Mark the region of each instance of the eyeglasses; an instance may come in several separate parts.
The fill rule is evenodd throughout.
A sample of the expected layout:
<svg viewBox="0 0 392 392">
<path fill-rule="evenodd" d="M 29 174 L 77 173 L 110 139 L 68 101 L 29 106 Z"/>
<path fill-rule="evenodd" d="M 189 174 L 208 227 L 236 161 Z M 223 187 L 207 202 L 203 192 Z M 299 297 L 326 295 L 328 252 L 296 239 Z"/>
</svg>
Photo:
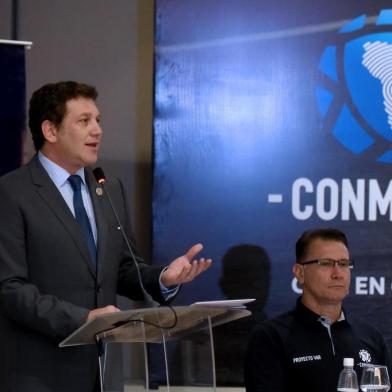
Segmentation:
<svg viewBox="0 0 392 392">
<path fill-rule="evenodd" d="M 337 265 L 341 268 L 346 269 L 352 269 L 354 265 L 354 261 L 353 260 L 343 259 L 337 260 L 326 258 L 322 258 L 324 259 L 319 259 L 307 261 L 299 262 L 297 261 L 298 264 L 303 265 L 312 264 L 316 264 L 324 268 L 334 268 L 336 264 Z"/>
</svg>

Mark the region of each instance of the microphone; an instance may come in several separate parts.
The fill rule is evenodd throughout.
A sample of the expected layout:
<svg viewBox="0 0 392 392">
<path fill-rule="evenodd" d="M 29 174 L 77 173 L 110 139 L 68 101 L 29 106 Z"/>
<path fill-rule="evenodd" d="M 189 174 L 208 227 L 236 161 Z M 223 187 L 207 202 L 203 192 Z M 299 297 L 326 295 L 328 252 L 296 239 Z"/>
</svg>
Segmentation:
<svg viewBox="0 0 392 392">
<path fill-rule="evenodd" d="M 106 178 L 102 168 L 98 167 L 93 170 L 93 174 L 97 182 L 103 189 L 112 211 L 115 217 L 117 223 L 119 227 L 124 241 L 131 255 L 132 259 L 137 271 L 138 279 L 145 301 L 152 307 L 158 307 L 159 303 L 155 301 L 145 288 L 141 276 L 140 269 L 132 248 L 127 237 L 112 201 L 110 194 L 108 190 L 105 186 Z"/>
</svg>

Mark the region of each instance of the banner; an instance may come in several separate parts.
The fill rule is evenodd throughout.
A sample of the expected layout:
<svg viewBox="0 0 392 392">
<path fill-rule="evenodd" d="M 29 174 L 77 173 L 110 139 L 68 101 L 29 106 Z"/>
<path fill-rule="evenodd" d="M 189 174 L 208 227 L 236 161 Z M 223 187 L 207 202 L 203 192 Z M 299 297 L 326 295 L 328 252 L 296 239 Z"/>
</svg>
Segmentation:
<svg viewBox="0 0 392 392">
<path fill-rule="evenodd" d="M 4 174 L 20 166 L 22 158 L 22 139 L 25 128 L 25 49 L 23 45 L 6 44 L 0 43 L 0 110 L 0 135 L 1 139 L 0 148 L 0 175 Z"/>
<path fill-rule="evenodd" d="M 355 261 L 350 292 L 344 307 L 378 327 L 390 343 L 392 338 L 392 94 L 392 11 L 390 1 L 340 1 L 316 2 L 309 0 L 272 1 L 260 0 L 225 0 L 188 2 L 157 0 L 156 16 L 153 229 L 154 261 L 165 264 L 195 242 L 203 242 L 205 249 L 203 254 L 215 260 L 211 270 L 183 289 L 175 304 L 188 304 L 195 301 L 247 297 L 257 298 L 256 320 L 277 315 L 293 307 L 301 291 L 291 272 L 295 257 L 295 242 L 304 230 L 320 227 L 335 227 L 345 231 L 349 240 L 351 256 Z M 227 268 L 232 270 L 227 284 Z"/>
</svg>

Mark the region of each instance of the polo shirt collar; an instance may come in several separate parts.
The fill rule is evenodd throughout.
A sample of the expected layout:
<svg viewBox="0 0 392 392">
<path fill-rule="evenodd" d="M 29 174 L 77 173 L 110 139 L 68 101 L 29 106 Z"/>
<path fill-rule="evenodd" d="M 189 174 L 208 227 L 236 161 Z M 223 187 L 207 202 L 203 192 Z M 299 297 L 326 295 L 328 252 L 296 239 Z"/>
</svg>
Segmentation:
<svg viewBox="0 0 392 392">
<path fill-rule="evenodd" d="M 314 312 L 305 306 L 302 302 L 302 296 L 297 299 L 296 307 L 296 311 L 301 317 L 301 318 L 307 322 L 311 323 L 316 322 L 320 322 L 321 317 L 325 320 L 326 318 Z M 347 317 L 343 308 L 342 309 L 341 314 L 337 322 L 346 321 L 348 322 Z"/>
</svg>

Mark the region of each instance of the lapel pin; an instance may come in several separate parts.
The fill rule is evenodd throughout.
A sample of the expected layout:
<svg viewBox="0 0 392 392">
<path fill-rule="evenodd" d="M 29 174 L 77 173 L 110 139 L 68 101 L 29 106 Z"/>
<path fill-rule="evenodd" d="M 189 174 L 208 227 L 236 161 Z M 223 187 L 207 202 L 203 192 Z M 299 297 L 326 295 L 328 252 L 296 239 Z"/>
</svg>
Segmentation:
<svg viewBox="0 0 392 392">
<path fill-rule="evenodd" d="M 97 196 L 101 196 L 103 195 L 103 191 L 101 187 L 97 187 L 96 190 L 96 194 Z"/>
</svg>

